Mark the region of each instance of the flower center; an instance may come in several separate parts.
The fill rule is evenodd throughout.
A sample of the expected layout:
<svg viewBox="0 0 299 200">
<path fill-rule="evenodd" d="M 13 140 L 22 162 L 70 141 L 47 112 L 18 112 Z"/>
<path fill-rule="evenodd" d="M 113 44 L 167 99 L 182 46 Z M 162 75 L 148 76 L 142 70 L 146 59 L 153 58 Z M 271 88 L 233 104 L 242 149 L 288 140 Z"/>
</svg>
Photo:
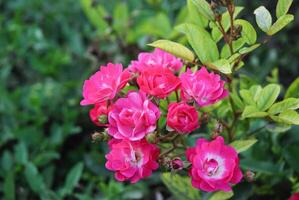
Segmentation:
<svg viewBox="0 0 299 200">
<path fill-rule="evenodd" d="M 138 167 L 142 165 L 142 159 L 143 161 L 142 157 L 142 153 L 139 151 L 133 151 L 131 155 L 131 165 L 135 166 L 139 166 Z"/>
<path fill-rule="evenodd" d="M 205 172 L 208 176 L 211 176 L 217 173 L 217 171 L 219 168 L 218 162 L 214 159 L 206 159 L 204 163 L 203 168 Z"/>
</svg>

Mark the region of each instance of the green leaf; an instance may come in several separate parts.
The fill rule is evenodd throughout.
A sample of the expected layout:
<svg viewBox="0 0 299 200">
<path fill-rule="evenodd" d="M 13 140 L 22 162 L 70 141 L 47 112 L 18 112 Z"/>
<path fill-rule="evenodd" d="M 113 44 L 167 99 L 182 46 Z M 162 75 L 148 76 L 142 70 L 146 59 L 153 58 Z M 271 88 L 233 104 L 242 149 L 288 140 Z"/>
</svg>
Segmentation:
<svg viewBox="0 0 299 200">
<path fill-rule="evenodd" d="M 28 162 L 27 162 L 26 166 L 25 171 L 24 170 L 26 180 L 32 190 L 37 194 L 41 194 L 45 191 L 45 187 L 46 188 L 42 177 L 39 173 L 36 167 L 32 163 Z"/>
<path fill-rule="evenodd" d="M 206 27 L 208 24 L 208 19 L 203 16 L 199 11 L 193 1 L 194 0 L 187 0 L 188 16 L 186 21 L 184 22 L 191 23 L 192 23 L 201 27 Z"/>
<path fill-rule="evenodd" d="M 210 68 L 216 70 L 217 70 L 225 74 L 231 74 L 232 72 L 232 67 L 228 60 L 224 59 L 220 59 L 220 60 L 215 61 L 211 63 L 207 63 L 206 65 Z"/>
<path fill-rule="evenodd" d="M 245 42 L 245 40 L 246 39 L 242 38 L 237 39 L 239 40 L 233 41 L 233 50 L 236 51 L 237 51 L 244 46 Z M 222 49 L 221 52 L 221 58 L 227 58 L 231 56 L 231 54 L 229 46 L 226 44 L 225 44 Z"/>
<path fill-rule="evenodd" d="M 239 109 L 243 110 L 245 105 L 244 104 L 241 99 L 238 95 L 236 91 L 230 93 L 230 97 L 231 97 L 234 103 Z"/>
<path fill-rule="evenodd" d="M 240 90 L 240 94 L 242 98 L 246 104 L 255 106 L 256 104 L 250 91 L 248 90 Z"/>
<path fill-rule="evenodd" d="M 256 17 L 256 21 L 259 27 L 262 31 L 267 32 L 269 31 L 272 24 L 272 18 L 270 12 L 263 6 L 261 6 L 255 10 L 254 13 Z"/>
<path fill-rule="evenodd" d="M 163 182 L 167 187 L 176 199 L 181 200 L 181 199 L 188 200 L 200 200 L 201 198 L 200 191 L 194 188 L 191 184 L 190 177 L 183 177 L 177 174 L 165 173 L 163 173 L 161 178 Z"/>
<path fill-rule="evenodd" d="M 299 98 L 299 78 L 296 79 L 296 80 L 292 82 L 292 83 L 289 87 L 286 92 L 285 97 L 286 98 L 292 97 Z"/>
<path fill-rule="evenodd" d="M 83 163 L 79 162 L 73 167 L 67 175 L 64 186 L 63 191 L 63 196 L 67 194 L 71 194 L 74 188 L 78 183 L 80 179 L 83 169 Z"/>
<path fill-rule="evenodd" d="M 299 108 L 299 99 L 293 98 L 289 98 L 287 99 L 286 99 L 280 102 L 273 104 L 270 108 L 268 112 L 269 113 L 275 115 L 273 114 L 277 114 L 287 110 L 295 110 Z"/>
<path fill-rule="evenodd" d="M 13 165 L 13 159 L 11 153 L 9 151 L 5 151 L 2 156 L 1 161 L 1 165 L 2 167 L 5 171 L 6 172 L 10 171 L 12 169 Z"/>
<path fill-rule="evenodd" d="M 194 61 L 195 57 L 193 53 L 193 52 L 183 45 L 178 43 L 167 40 L 158 40 L 154 42 L 147 45 L 154 47 L 159 48 L 174 55 L 183 59 L 190 62 Z"/>
<path fill-rule="evenodd" d="M 280 113 L 278 117 L 281 122 L 288 124 L 290 124 L 299 125 L 299 115 L 296 111 L 292 110 L 288 110 L 286 111 L 282 111 L 284 112 Z"/>
<path fill-rule="evenodd" d="M 218 49 L 216 44 L 212 39 L 209 33 L 205 30 L 193 24 L 186 24 L 186 23 L 180 25 L 176 27 L 177 30 L 185 34 L 190 44 L 196 53 L 202 63 L 205 64 L 209 62 L 213 62 L 219 58 L 219 54 Z M 206 50 L 209 49 L 208 51 Z"/>
<path fill-rule="evenodd" d="M 266 112 L 262 112 L 255 106 L 249 105 L 251 106 L 246 106 L 242 114 L 242 117 L 243 119 L 248 118 L 259 118 L 267 116 L 269 114 Z"/>
<path fill-rule="evenodd" d="M 192 1 L 197 8 L 199 13 L 207 19 L 213 21 L 214 21 L 215 18 L 212 10 L 209 4 L 206 0 L 192 0 Z"/>
<path fill-rule="evenodd" d="M 18 144 L 15 148 L 15 158 L 17 163 L 25 165 L 28 161 L 28 151 L 26 145 L 22 142 Z"/>
<path fill-rule="evenodd" d="M 92 6 L 92 0 L 80 0 L 82 7 L 83 10 L 86 15 L 91 23 L 97 30 L 99 34 L 104 34 L 108 32 L 109 26 L 107 22 L 104 19 L 108 14 L 103 6 L 99 5 L 95 6 Z"/>
<path fill-rule="evenodd" d="M 260 46 L 259 42 L 258 44 L 255 44 L 249 47 L 244 47 L 239 50 L 239 53 L 242 54 L 246 54 L 251 52 L 258 48 Z"/>
<path fill-rule="evenodd" d="M 294 0 L 278 0 L 277 6 L 276 9 L 276 14 L 277 18 L 279 18 L 284 15 L 288 13 L 286 12 L 288 12 L 291 5 L 293 1 Z"/>
<path fill-rule="evenodd" d="M 5 175 L 3 187 L 4 197 L 5 200 L 14 200 L 15 198 L 15 187 L 14 172 L 15 171 L 11 170 Z"/>
<path fill-rule="evenodd" d="M 246 43 L 250 45 L 255 44 L 256 40 L 257 40 L 257 36 L 256 32 L 254 28 L 248 21 L 240 19 L 236 20 L 235 23 L 236 25 L 240 25 L 242 26 L 242 30 L 241 34 L 244 38 L 246 42 Z"/>
<path fill-rule="evenodd" d="M 240 153 L 247 150 L 248 149 L 258 141 L 255 139 L 249 139 L 247 140 L 237 140 L 231 143 L 230 146 L 231 146 L 239 153 Z"/>
<path fill-rule="evenodd" d="M 125 3 L 121 3 L 121 2 L 117 4 L 113 11 L 113 27 L 116 32 L 120 35 L 122 35 L 124 34 L 126 29 L 128 29 L 129 19 L 129 14 L 128 5 Z"/>
<path fill-rule="evenodd" d="M 208 199 L 211 200 L 227 200 L 231 198 L 231 196 L 232 198 L 234 194 L 233 191 L 227 192 L 221 191 L 220 191 L 213 193 L 213 195 Z"/>
<path fill-rule="evenodd" d="M 276 84 L 270 84 L 263 88 L 258 98 L 257 99 L 257 106 L 260 111 L 264 111 L 268 109 L 275 101 L 279 95 L 280 91 L 280 86 Z"/>
<path fill-rule="evenodd" d="M 286 15 L 281 16 L 271 27 L 267 33 L 269 35 L 273 35 L 278 32 L 282 29 L 292 21 L 294 20 L 294 16 L 290 14 L 286 14 Z"/>
</svg>

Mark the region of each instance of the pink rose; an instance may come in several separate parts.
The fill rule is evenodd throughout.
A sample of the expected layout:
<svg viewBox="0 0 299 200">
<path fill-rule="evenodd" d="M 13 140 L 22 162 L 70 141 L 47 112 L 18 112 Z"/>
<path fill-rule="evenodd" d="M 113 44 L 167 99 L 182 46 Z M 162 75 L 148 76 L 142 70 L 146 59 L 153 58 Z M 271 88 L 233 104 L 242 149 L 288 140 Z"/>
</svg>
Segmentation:
<svg viewBox="0 0 299 200">
<path fill-rule="evenodd" d="M 174 75 L 169 69 L 165 68 L 159 68 L 155 67 L 157 68 L 149 68 L 143 71 L 139 77 L 137 78 L 137 82 L 139 86 L 141 91 L 143 91 L 148 94 L 159 98 L 163 98 L 167 97 L 170 93 L 179 88 L 180 82 L 179 78 Z"/>
<path fill-rule="evenodd" d="M 299 200 L 299 193 L 297 192 L 298 193 L 294 193 L 288 200 Z"/>
<path fill-rule="evenodd" d="M 172 72 L 176 72 L 180 70 L 182 68 L 183 64 L 180 59 L 177 58 L 171 54 L 168 53 L 162 50 L 156 48 L 152 53 L 143 52 L 138 55 L 138 60 L 136 61 L 132 61 L 131 64 L 128 69 L 132 72 L 135 73 L 140 73 L 144 70 L 150 68 L 156 67 L 163 68 L 167 68 L 171 70 Z"/>
<path fill-rule="evenodd" d="M 196 143 L 196 147 L 187 149 L 186 154 L 188 161 L 191 162 L 192 166 L 189 172 L 192 179 L 192 185 L 196 188 L 209 192 L 213 192 L 219 190 L 226 191 L 230 191 L 232 184 L 237 184 L 241 180 L 243 176 L 241 171 L 239 167 L 239 160 L 238 155 L 235 149 L 231 147 L 224 144 L 224 139 L 219 136 L 216 139 L 210 142 L 204 139 L 198 139 Z"/>
<path fill-rule="evenodd" d="M 146 134 L 153 132 L 156 128 L 156 123 L 160 116 L 160 112 L 157 106 L 150 101 L 150 100 L 146 98 L 146 94 L 142 92 L 130 92 L 126 98 L 121 98 L 117 100 L 113 107 L 112 111 L 110 112 L 108 117 L 109 123 L 108 133 L 116 139 L 127 139 L 133 141 L 139 140 L 145 137 Z"/>
<path fill-rule="evenodd" d="M 151 175 L 153 170 L 156 170 L 158 167 L 157 159 L 159 155 L 160 151 L 155 145 L 147 143 L 145 139 L 138 141 L 133 142 L 126 140 L 119 140 L 113 139 L 109 142 L 110 152 L 105 156 L 107 160 L 105 167 L 108 169 L 115 172 L 115 178 L 119 181 L 124 181 L 129 180 L 133 183 L 135 183 L 141 179 L 147 177 Z"/>
<path fill-rule="evenodd" d="M 108 115 L 112 108 L 112 106 L 108 106 L 106 102 L 102 102 L 94 105 L 94 108 L 91 109 L 89 113 L 90 118 L 95 125 L 100 126 L 108 126 L 108 122 L 107 124 L 108 119 Z"/>
<path fill-rule="evenodd" d="M 103 102 L 110 99 L 113 99 L 117 93 L 118 92 L 126 85 L 130 78 L 130 73 L 126 70 L 123 71 L 123 66 L 120 64 L 116 64 L 108 63 L 108 65 L 106 66 L 102 66 L 100 67 L 100 71 L 97 72 L 93 75 L 87 80 L 85 80 L 83 88 L 83 95 L 84 99 L 79 103 L 82 105 L 88 105 Z"/>
<path fill-rule="evenodd" d="M 200 106 L 205 106 L 213 104 L 224 98 L 228 96 L 228 92 L 224 87 L 225 82 L 221 80 L 220 76 L 216 74 L 208 72 L 205 67 L 202 67 L 201 69 L 193 73 L 192 71 L 188 69 L 188 71 L 180 75 L 181 83 L 181 97 L 186 101 L 191 101 L 195 100 Z"/>
<path fill-rule="evenodd" d="M 179 103 L 173 103 L 169 104 L 168 108 L 167 119 L 167 126 L 171 129 L 175 130 L 179 133 L 184 134 L 189 133 L 193 131 L 199 127 L 198 118 L 198 114 L 195 108 L 183 102 Z"/>
</svg>

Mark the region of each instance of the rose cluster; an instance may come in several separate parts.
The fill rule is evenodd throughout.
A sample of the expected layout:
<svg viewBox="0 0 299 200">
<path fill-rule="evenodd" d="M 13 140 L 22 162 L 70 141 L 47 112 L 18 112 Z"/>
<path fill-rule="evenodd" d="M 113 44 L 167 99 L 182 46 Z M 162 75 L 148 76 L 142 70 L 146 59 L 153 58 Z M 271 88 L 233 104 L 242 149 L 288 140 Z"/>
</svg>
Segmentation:
<svg viewBox="0 0 299 200">
<path fill-rule="evenodd" d="M 109 63 L 105 66 L 101 66 L 97 72 L 84 82 L 83 91 L 83 99 L 80 105 L 94 105 L 88 114 L 95 125 L 105 127 L 109 136 L 108 144 L 110 151 L 106 156 L 107 161 L 105 165 L 107 169 L 115 172 L 115 178 L 119 181 L 130 181 L 134 183 L 143 178 L 150 176 L 154 170 L 158 169 L 159 165 L 167 164 L 173 170 L 187 169 L 192 179 L 192 185 L 197 188 L 209 192 L 218 190 L 229 191 L 232 185 L 237 183 L 243 178 L 239 165 L 239 160 L 236 150 L 224 143 L 224 139 L 220 135 L 213 140 L 198 139 L 195 147 L 185 148 L 187 161 L 183 161 L 179 155 L 173 155 L 170 159 L 168 155 L 175 152 L 177 138 L 183 139 L 200 127 L 199 108 L 213 104 L 228 96 L 228 92 L 225 88 L 225 83 L 218 74 L 208 71 L 205 67 L 197 68 L 184 65 L 182 61 L 174 56 L 159 49 L 155 49 L 152 53 L 140 53 L 137 61 L 132 61 L 128 68 L 124 69 L 123 65 Z M 174 148 L 165 150 L 161 144 L 172 141 Z M 164 126 L 158 127 L 159 121 L 163 119 L 167 119 Z M 167 102 L 167 106 L 163 108 L 162 102 Z"/>
</svg>

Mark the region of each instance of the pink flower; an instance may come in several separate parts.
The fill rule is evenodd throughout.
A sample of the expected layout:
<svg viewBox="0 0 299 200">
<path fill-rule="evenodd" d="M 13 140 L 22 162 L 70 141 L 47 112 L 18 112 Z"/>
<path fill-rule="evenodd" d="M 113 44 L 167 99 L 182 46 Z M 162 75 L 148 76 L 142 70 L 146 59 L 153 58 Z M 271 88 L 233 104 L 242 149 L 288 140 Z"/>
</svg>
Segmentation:
<svg viewBox="0 0 299 200">
<path fill-rule="evenodd" d="M 107 124 L 108 119 L 108 115 L 112 108 L 112 106 L 108 106 L 106 102 L 100 102 L 102 103 L 97 103 L 93 106 L 95 107 L 91 109 L 89 113 L 90 118 L 94 124 L 96 124 L 98 126 L 108 126 L 108 122 Z"/>
<path fill-rule="evenodd" d="M 84 99 L 79 103 L 82 105 L 88 105 L 103 102 L 110 99 L 113 99 L 117 93 L 119 91 L 126 85 L 130 78 L 130 73 L 126 70 L 123 71 L 123 66 L 120 64 L 116 64 L 108 63 L 108 65 L 106 66 L 102 66 L 100 67 L 100 71 L 97 72 L 93 75 L 87 80 L 85 80 L 83 88 L 83 95 Z"/>
<path fill-rule="evenodd" d="M 181 83 L 181 94 L 182 98 L 186 101 L 191 101 L 195 100 L 200 106 L 205 106 L 213 104 L 224 98 L 228 96 L 228 92 L 224 87 L 225 82 L 221 80 L 220 76 L 216 74 L 208 72 L 205 67 L 202 67 L 201 69 L 193 73 L 188 68 L 188 71 L 180 75 Z"/>
<path fill-rule="evenodd" d="M 135 73 L 140 73 L 144 70 L 150 68 L 156 67 L 163 68 L 167 68 L 174 72 L 178 71 L 182 68 L 183 64 L 180 59 L 177 58 L 171 54 L 156 48 L 152 53 L 143 52 L 138 55 L 138 60 L 136 61 L 132 61 L 131 64 L 128 69 L 132 72 Z"/>
<path fill-rule="evenodd" d="M 159 98 L 163 98 L 167 97 L 170 93 L 174 91 L 179 87 L 180 83 L 180 82 L 179 78 L 174 75 L 169 69 L 165 68 L 161 68 L 155 67 L 157 68 L 149 68 L 143 71 L 139 77 L 137 78 L 137 82 L 139 86 L 141 91 L 143 91 L 148 94 Z"/>
<path fill-rule="evenodd" d="M 116 139 L 127 139 L 133 141 L 139 140 L 145 137 L 146 134 L 153 132 L 156 128 L 156 123 L 160 116 L 160 112 L 157 106 L 150 101 L 150 100 L 146 98 L 146 94 L 142 92 L 130 92 L 126 98 L 121 98 L 117 100 L 113 107 L 112 111 L 110 112 L 108 117 L 109 123 L 108 133 Z"/>
<path fill-rule="evenodd" d="M 141 179 L 147 177 L 151 175 L 153 170 L 156 170 L 158 167 L 157 159 L 159 155 L 160 151 L 155 145 L 147 143 L 145 139 L 138 141 L 133 142 L 126 140 L 119 140 L 113 139 L 109 142 L 109 146 L 111 151 L 105 156 L 107 160 L 105 167 L 110 170 L 115 172 L 115 178 L 119 181 L 124 181 L 129 180 L 133 183 L 135 183 Z"/>
<path fill-rule="evenodd" d="M 235 149 L 231 147 L 224 144 L 224 139 L 219 136 L 216 139 L 210 142 L 204 139 L 198 139 L 196 143 L 196 147 L 187 149 L 186 155 L 188 160 L 192 164 L 192 168 L 190 169 L 189 173 L 192 179 L 192 185 L 196 188 L 209 192 L 213 192 L 219 190 L 226 191 L 230 191 L 232 184 L 237 184 L 241 180 L 243 176 L 241 171 L 239 167 L 239 160 L 238 155 Z"/>
<path fill-rule="evenodd" d="M 299 193 L 297 192 L 298 193 L 294 193 L 288 200 L 299 200 Z"/>
<path fill-rule="evenodd" d="M 198 118 L 198 114 L 195 108 L 183 102 L 179 103 L 173 103 L 169 104 L 168 108 L 167 121 L 167 126 L 171 129 L 175 130 L 179 133 L 184 134 L 189 133 L 193 131 L 199 127 Z"/>
</svg>

